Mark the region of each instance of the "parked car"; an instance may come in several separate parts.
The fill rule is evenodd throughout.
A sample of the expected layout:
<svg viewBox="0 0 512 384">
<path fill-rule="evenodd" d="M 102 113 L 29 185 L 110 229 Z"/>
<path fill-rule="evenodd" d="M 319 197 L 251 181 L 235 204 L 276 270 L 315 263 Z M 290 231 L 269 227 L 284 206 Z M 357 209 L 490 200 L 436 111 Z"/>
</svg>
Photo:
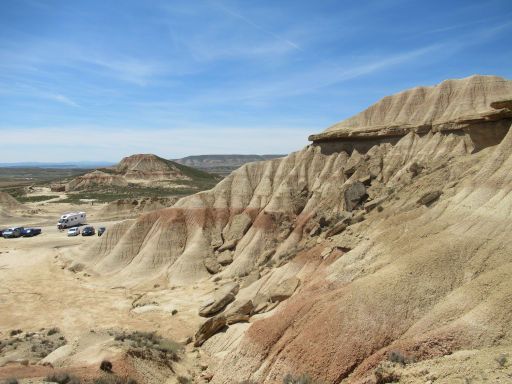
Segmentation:
<svg viewBox="0 0 512 384">
<path fill-rule="evenodd" d="M 97 232 L 98 236 L 102 236 L 102 235 L 106 230 L 106 228 L 104 227 L 99 227 Z"/>
<path fill-rule="evenodd" d="M 82 236 L 91 236 L 95 235 L 95 231 L 94 227 L 90 226 L 86 226 L 82 231 Z"/>
<path fill-rule="evenodd" d="M 40 228 L 25 228 L 22 232 L 22 236 L 25 237 L 31 237 L 39 235 L 42 231 Z"/>
<path fill-rule="evenodd" d="M 72 227 L 74 228 L 70 228 L 67 233 L 67 236 L 78 236 L 80 233 L 80 229 L 77 227 Z"/>
<path fill-rule="evenodd" d="M 13 227 L 3 231 L 2 236 L 5 238 L 18 238 L 22 235 L 22 231 L 25 229 L 22 227 Z"/>
</svg>

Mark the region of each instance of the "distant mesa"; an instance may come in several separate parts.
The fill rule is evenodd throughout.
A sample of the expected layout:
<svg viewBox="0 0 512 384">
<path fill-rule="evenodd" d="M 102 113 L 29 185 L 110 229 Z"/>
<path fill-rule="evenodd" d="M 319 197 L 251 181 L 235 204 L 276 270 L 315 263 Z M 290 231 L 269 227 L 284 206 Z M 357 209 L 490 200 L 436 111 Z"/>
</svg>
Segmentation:
<svg viewBox="0 0 512 384">
<path fill-rule="evenodd" d="M 205 172 L 188 167 L 152 154 L 136 154 L 122 159 L 120 163 L 115 166 L 107 168 L 101 168 L 85 174 L 74 179 L 66 185 L 66 191 L 73 191 L 94 189 L 100 187 L 126 187 L 133 185 L 144 187 L 172 187 L 177 185 L 181 182 L 192 182 L 200 180 L 214 181 L 216 177 Z"/>
<path fill-rule="evenodd" d="M 218 154 L 216 155 L 203 155 L 189 156 L 179 159 L 175 159 L 174 161 L 181 164 L 202 170 L 208 172 L 215 173 L 221 175 L 226 175 L 245 164 L 253 162 L 262 161 L 284 157 L 287 155 L 281 154 L 277 154 L 257 155 L 251 154 L 247 155 L 241 154 Z"/>
</svg>

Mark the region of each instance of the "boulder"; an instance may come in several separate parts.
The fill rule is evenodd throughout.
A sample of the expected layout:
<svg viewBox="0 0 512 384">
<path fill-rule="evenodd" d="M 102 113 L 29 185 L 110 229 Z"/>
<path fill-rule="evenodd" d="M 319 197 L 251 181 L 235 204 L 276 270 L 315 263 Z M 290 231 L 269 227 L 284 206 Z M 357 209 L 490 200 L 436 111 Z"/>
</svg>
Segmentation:
<svg viewBox="0 0 512 384">
<path fill-rule="evenodd" d="M 363 201 L 366 196 L 366 188 L 364 184 L 359 181 L 355 181 L 345 186 L 343 194 L 345 206 L 345 210 L 350 212 L 355 208 Z"/>
<path fill-rule="evenodd" d="M 346 176 L 350 177 L 355 173 L 357 169 L 364 160 L 362 155 L 356 150 L 354 150 L 351 155 L 346 164 L 343 171 Z"/>
<path fill-rule="evenodd" d="M 220 264 L 218 262 L 215 258 L 211 257 L 209 257 L 204 259 L 203 263 L 205 267 L 210 274 L 215 274 L 219 272 L 221 268 Z"/>
<path fill-rule="evenodd" d="M 291 277 L 291 278 L 284 280 L 280 283 L 272 290 L 270 294 L 270 298 L 271 302 L 279 302 L 283 301 L 292 296 L 295 291 L 300 284 L 300 280 L 296 277 Z"/>
<path fill-rule="evenodd" d="M 217 261 L 220 265 L 225 266 L 231 264 L 233 261 L 233 256 L 231 251 L 225 251 L 221 253 L 220 253 L 217 258 Z"/>
<path fill-rule="evenodd" d="M 228 325 L 240 322 L 244 322 L 249 321 L 251 315 L 254 309 L 254 305 L 251 299 L 247 301 L 238 303 L 233 303 L 233 306 L 226 311 L 225 315 L 226 321 Z"/>
<path fill-rule="evenodd" d="M 226 317 L 222 315 L 218 315 L 209 319 L 203 323 L 195 335 L 195 339 L 194 346 L 197 347 L 201 346 L 203 343 L 218 332 L 226 327 L 227 323 Z"/>
<path fill-rule="evenodd" d="M 239 285 L 234 283 L 223 285 L 218 291 L 214 293 L 213 297 L 206 301 L 201 307 L 199 311 L 199 315 L 205 317 L 213 316 L 217 313 L 221 312 L 226 306 L 235 300 L 235 296 L 238 292 L 239 288 Z"/>
<path fill-rule="evenodd" d="M 261 313 L 266 312 L 270 303 L 270 297 L 266 295 L 261 293 L 257 293 L 252 300 L 254 307 L 252 311 L 252 314 L 257 314 Z"/>
<path fill-rule="evenodd" d="M 427 205 L 427 206 L 431 204 L 435 201 L 441 196 L 442 192 L 438 190 L 430 192 L 429 192 L 423 195 L 417 202 L 418 205 Z"/>
<path fill-rule="evenodd" d="M 416 162 L 412 162 L 409 166 L 408 170 L 412 175 L 412 177 L 414 177 L 418 175 L 423 170 L 424 166 Z"/>
<path fill-rule="evenodd" d="M 353 213 L 343 212 L 341 219 L 336 222 L 337 223 L 325 233 L 325 237 L 330 237 L 340 233 L 344 230 L 345 230 L 347 226 L 351 224 Z"/>
<path fill-rule="evenodd" d="M 222 253 L 222 252 L 235 249 L 238 241 L 238 239 L 234 239 L 232 240 L 226 241 L 223 245 L 218 248 L 218 252 Z"/>
</svg>

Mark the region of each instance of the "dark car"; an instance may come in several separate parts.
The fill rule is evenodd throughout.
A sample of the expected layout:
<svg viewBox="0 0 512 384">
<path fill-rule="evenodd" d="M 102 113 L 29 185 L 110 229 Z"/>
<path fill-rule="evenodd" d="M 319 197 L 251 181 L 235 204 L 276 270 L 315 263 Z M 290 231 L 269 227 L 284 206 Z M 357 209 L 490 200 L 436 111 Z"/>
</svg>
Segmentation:
<svg viewBox="0 0 512 384">
<path fill-rule="evenodd" d="M 39 228 L 25 228 L 22 232 L 22 236 L 25 237 L 32 237 L 40 234 L 43 231 Z"/>
<path fill-rule="evenodd" d="M 90 226 L 86 226 L 82 231 L 82 236 L 91 236 L 95 235 L 95 231 L 94 227 Z"/>
<path fill-rule="evenodd" d="M 102 235 L 106 230 L 106 228 L 104 227 L 99 227 L 97 232 L 98 236 L 102 236 Z"/>
<path fill-rule="evenodd" d="M 3 236 L 3 232 L 7 230 L 5 229 L 0 229 L 0 236 Z"/>
<path fill-rule="evenodd" d="M 22 231 L 25 229 L 22 227 L 14 227 L 3 231 L 2 236 L 5 238 L 18 238 L 22 235 Z"/>
</svg>

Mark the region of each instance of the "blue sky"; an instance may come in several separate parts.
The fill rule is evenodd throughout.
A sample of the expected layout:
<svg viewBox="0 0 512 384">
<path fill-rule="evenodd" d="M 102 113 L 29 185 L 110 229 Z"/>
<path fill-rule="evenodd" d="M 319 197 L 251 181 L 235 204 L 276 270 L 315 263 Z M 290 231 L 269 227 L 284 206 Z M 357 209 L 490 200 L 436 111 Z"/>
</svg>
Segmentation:
<svg viewBox="0 0 512 384">
<path fill-rule="evenodd" d="M 448 78 L 465 77 L 476 73 L 498 75 L 512 79 L 512 0 L 464 1 L 415 1 L 397 0 L 351 1 L 331 0 L 299 1 L 171 0 L 167 1 L 95 0 L 1 0 L 0 5 L 0 162 L 37 161 L 100 160 L 114 161 L 132 153 L 154 153 L 169 158 L 198 154 L 227 153 L 287 153 L 307 145 L 307 136 L 360 111 L 383 96 L 418 85 L 431 85 Z"/>
</svg>

